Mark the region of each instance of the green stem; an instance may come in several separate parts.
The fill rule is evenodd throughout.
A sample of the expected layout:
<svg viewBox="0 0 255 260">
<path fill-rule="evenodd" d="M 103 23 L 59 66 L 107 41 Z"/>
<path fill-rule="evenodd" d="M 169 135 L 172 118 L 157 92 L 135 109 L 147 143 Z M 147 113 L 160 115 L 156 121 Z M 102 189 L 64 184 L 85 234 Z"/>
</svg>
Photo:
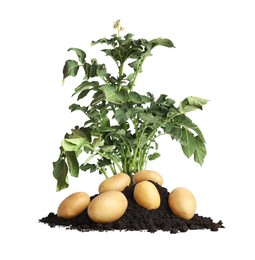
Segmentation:
<svg viewBox="0 0 255 260">
<path fill-rule="evenodd" d="M 102 166 L 101 170 L 106 178 L 108 178 L 106 171 Z"/>
<path fill-rule="evenodd" d="M 136 72 L 132 83 L 130 89 L 130 91 L 132 91 L 134 87 L 137 77 L 140 72 L 145 59 L 145 56 L 141 61 L 140 65 L 139 66 L 139 67 Z"/>
<path fill-rule="evenodd" d="M 148 155 L 150 148 L 150 146 L 152 142 L 152 140 L 150 140 L 148 144 L 147 149 L 144 149 L 143 155 L 143 159 L 141 164 L 141 168 L 142 170 L 146 168 L 147 161 Z"/>
<path fill-rule="evenodd" d="M 115 168 L 113 164 L 112 164 L 109 166 L 111 170 L 114 175 L 117 173 Z"/>
<path fill-rule="evenodd" d="M 119 78 L 120 76 L 120 79 L 123 74 L 124 62 L 122 63 L 121 64 L 119 68 Z"/>
<path fill-rule="evenodd" d="M 119 80 L 118 85 L 119 83 L 118 90 L 122 89 L 121 88 L 121 78 L 123 74 L 124 64 L 124 62 L 120 64 L 122 65 L 119 66 Z"/>
<path fill-rule="evenodd" d="M 147 161 L 148 153 L 149 149 L 150 148 L 144 149 L 148 151 L 140 158 L 140 154 L 139 152 L 142 139 L 144 135 L 144 133 L 147 127 L 147 124 L 145 124 L 141 133 L 139 136 L 137 134 L 138 142 L 136 148 L 134 152 L 133 165 L 135 165 L 135 168 L 140 168 L 142 169 L 144 165 Z M 152 140 L 152 138 L 155 134 L 158 129 L 162 127 L 171 120 L 175 117 L 181 114 L 182 113 L 180 113 L 173 115 L 174 116 L 168 118 L 161 124 L 156 127 L 147 137 L 147 143 L 149 140 L 151 144 Z M 137 165 L 137 157 L 139 157 L 138 163 Z M 150 147 L 149 145 L 148 147 Z M 139 153 L 139 156 L 138 155 Z M 142 164 L 139 164 L 140 163 Z"/>
<path fill-rule="evenodd" d="M 139 138 L 138 141 L 137 146 L 136 144 L 136 149 L 135 149 L 133 157 L 134 157 L 133 160 L 133 165 L 135 165 L 134 169 L 135 168 L 137 169 L 139 168 L 137 164 L 137 160 L 139 149 L 143 135 L 144 135 L 144 132 L 147 127 L 146 123 L 142 131 L 141 132 L 140 136 L 138 137 L 138 135 L 136 136 Z"/>
</svg>

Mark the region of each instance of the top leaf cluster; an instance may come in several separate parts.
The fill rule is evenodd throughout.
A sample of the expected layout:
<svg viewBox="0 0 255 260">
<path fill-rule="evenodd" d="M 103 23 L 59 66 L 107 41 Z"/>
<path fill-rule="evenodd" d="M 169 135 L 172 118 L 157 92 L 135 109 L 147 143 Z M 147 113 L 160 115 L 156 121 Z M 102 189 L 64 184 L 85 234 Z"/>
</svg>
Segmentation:
<svg viewBox="0 0 255 260">
<path fill-rule="evenodd" d="M 71 111 L 82 111 L 86 117 L 83 126 L 75 126 L 70 133 L 66 133 L 61 145 L 59 159 L 53 163 L 53 174 L 57 181 L 57 191 L 68 187 L 68 172 L 72 176 L 77 177 L 80 170 L 93 172 L 97 171 L 105 175 L 110 171 L 114 174 L 118 172 L 125 172 L 131 176 L 139 170 L 145 169 L 148 160 L 153 160 L 159 157 L 157 138 L 165 133 L 180 143 L 183 152 L 188 158 L 193 157 L 196 162 L 202 165 L 206 154 L 205 140 L 202 133 L 197 125 L 193 123 L 186 113 L 203 107 L 208 101 L 204 99 L 192 96 L 186 98 L 176 106 L 174 100 L 164 94 L 155 97 L 152 93 L 141 94 L 134 90 L 137 77 L 142 71 L 142 67 L 146 58 L 152 55 L 152 50 L 159 45 L 169 48 L 175 47 L 171 40 L 163 38 L 157 38 L 149 41 L 145 39 L 134 39 L 130 33 L 122 37 L 115 34 L 110 37 L 93 41 L 91 45 L 102 44 L 109 47 L 102 50 L 105 54 L 113 59 L 116 64 L 118 71 L 117 75 L 112 75 L 107 69 L 105 64 L 99 64 L 95 58 L 87 62 L 86 52 L 77 48 L 71 48 L 67 51 L 75 51 L 78 60 L 66 60 L 63 70 L 63 80 L 70 76 L 75 77 L 80 69 L 85 74 L 81 83 L 75 87 L 73 96 L 77 96 L 77 102 L 69 107 Z M 131 73 L 125 75 L 124 66 L 127 62 Z M 80 162 L 78 158 L 82 154 L 87 154 L 86 158 Z"/>
</svg>

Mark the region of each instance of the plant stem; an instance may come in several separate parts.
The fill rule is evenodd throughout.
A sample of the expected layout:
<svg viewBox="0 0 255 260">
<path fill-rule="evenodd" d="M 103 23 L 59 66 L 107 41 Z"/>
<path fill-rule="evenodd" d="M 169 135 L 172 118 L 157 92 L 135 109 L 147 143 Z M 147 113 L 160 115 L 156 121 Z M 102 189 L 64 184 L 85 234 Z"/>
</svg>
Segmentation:
<svg viewBox="0 0 255 260">
<path fill-rule="evenodd" d="M 132 83 L 130 89 L 130 91 L 132 91 L 134 87 L 137 77 L 140 72 L 145 59 L 145 57 L 141 59 L 141 63 L 140 63 L 139 67 L 136 72 Z"/>
</svg>

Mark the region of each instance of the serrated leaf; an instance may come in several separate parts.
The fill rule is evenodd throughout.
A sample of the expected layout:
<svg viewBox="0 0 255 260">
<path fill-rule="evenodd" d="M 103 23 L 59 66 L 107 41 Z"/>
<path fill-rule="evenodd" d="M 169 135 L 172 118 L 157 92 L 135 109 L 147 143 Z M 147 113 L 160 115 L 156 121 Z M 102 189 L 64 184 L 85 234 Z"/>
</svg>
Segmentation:
<svg viewBox="0 0 255 260">
<path fill-rule="evenodd" d="M 69 171 L 71 175 L 72 176 L 74 177 L 78 177 L 79 171 L 79 165 L 76 155 L 77 154 L 73 151 L 66 151 L 65 153 L 67 158 L 67 162 L 69 167 Z"/>
<path fill-rule="evenodd" d="M 69 185 L 67 177 L 68 169 L 68 167 L 64 159 L 59 159 L 58 161 L 54 162 L 53 163 L 53 175 L 56 180 L 57 180 L 57 184 L 56 191 L 59 191 L 68 187 Z"/>
<path fill-rule="evenodd" d="M 65 63 L 63 70 L 63 79 L 64 79 L 69 76 L 73 76 L 73 77 L 77 75 L 79 68 L 79 63 L 74 60 L 67 60 Z"/>
<path fill-rule="evenodd" d="M 183 152 L 186 156 L 186 157 L 190 158 L 194 153 L 196 148 L 196 141 L 194 136 L 193 133 L 186 128 L 182 128 L 182 132 L 181 139 L 180 138 L 181 145 Z"/>
<path fill-rule="evenodd" d="M 85 62 L 86 54 L 84 51 L 78 48 L 69 48 L 68 51 L 75 51 L 75 52 L 78 57 L 80 62 L 83 63 Z"/>
</svg>

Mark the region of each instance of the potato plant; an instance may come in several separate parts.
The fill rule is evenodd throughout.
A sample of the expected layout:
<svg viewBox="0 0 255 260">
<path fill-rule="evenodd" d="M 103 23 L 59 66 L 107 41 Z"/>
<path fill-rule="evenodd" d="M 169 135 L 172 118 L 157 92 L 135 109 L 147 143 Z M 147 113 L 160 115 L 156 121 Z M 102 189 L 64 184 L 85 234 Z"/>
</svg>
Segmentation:
<svg viewBox="0 0 255 260">
<path fill-rule="evenodd" d="M 135 39 L 131 33 L 121 36 L 121 29 L 120 22 L 118 20 L 114 25 L 118 32 L 109 38 L 103 38 L 92 42 L 92 45 L 102 44 L 105 55 L 113 60 L 117 67 L 117 74 L 113 75 L 107 68 L 105 64 L 99 62 L 95 59 L 88 61 L 85 52 L 77 47 L 68 49 L 78 55 L 76 60 L 67 60 L 64 65 L 63 72 L 63 82 L 68 77 L 76 77 L 79 71 L 85 74 L 81 83 L 75 87 L 73 95 L 77 101 L 68 107 L 72 111 L 81 111 L 84 115 L 85 120 L 83 126 L 75 126 L 65 135 L 61 144 L 59 157 L 57 161 L 53 162 L 53 175 L 57 181 L 57 191 L 68 187 L 68 175 L 78 177 L 80 171 L 99 172 L 107 177 L 109 173 L 114 174 L 122 171 L 132 177 L 137 171 L 145 169 L 148 161 L 157 159 L 159 156 L 157 138 L 162 135 L 168 135 L 174 140 L 180 143 L 183 152 L 188 158 L 193 157 L 196 162 L 202 165 L 206 154 L 206 149 L 204 136 L 198 127 L 186 114 L 194 110 L 201 109 L 206 104 L 208 100 L 192 96 L 187 97 L 177 105 L 173 99 L 164 94 L 155 97 L 153 93 L 148 92 L 142 94 L 135 90 L 137 77 L 142 71 L 143 64 L 152 54 L 154 47 L 174 48 L 174 44 L 170 39 L 162 38 L 157 38 L 150 40 L 142 39 Z M 86 153 L 86 159 L 81 161 L 79 155 Z M 129 73 L 124 71 L 124 65 L 129 69 Z"/>
</svg>

